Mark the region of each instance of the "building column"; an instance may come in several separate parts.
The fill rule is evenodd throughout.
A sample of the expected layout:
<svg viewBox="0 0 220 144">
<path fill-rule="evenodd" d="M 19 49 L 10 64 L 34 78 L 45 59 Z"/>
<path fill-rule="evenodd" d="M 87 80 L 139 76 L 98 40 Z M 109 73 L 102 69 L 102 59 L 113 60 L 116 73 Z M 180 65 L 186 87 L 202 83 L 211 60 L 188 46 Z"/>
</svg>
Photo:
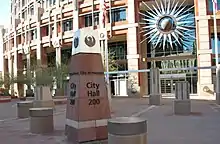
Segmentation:
<svg viewBox="0 0 220 144">
<path fill-rule="evenodd" d="M 13 73 L 15 78 L 17 78 L 21 75 L 23 74 L 23 63 L 22 54 L 18 54 L 17 50 L 16 52 L 14 52 L 13 67 Z M 24 93 L 23 84 L 15 83 L 14 84 L 14 90 L 15 94 L 13 95 L 21 97 L 25 94 Z"/>
<path fill-rule="evenodd" d="M 148 72 L 142 72 L 144 73 L 139 73 L 140 81 L 140 92 L 141 96 L 145 96 L 148 95 Z M 147 61 L 146 57 L 147 53 L 147 43 L 145 42 L 139 45 L 140 51 L 140 62 L 139 60 L 140 65 L 140 69 L 147 69 Z"/>
<path fill-rule="evenodd" d="M 127 54 L 128 70 L 138 70 L 139 68 L 139 64 L 138 39 L 138 31 L 136 26 L 128 28 L 127 35 Z M 128 88 L 128 95 L 131 94 L 136 94 L 134 95 L 140 94 L 139 79 L 139 74 L 137 73 L 129 73 Z M 127 1 L 128 5 L 127 14 L 127 19 L 129 24 L 135 24 L 137 20 L 136 15 L 135 17 L 136 6 L 136 2 L 133 0 L 129 0 Z"/>
<path fill-rule="evenodd" d="M 59 8 L 60 6 L 60 0 L 56 0 L 56 7 Z"/>
<path fill-rule="evenodd" d="M 146 60 L 147 52 L 147 42 L 139 43 L 142 42 L 140 41 L 144 39 L 143 35 L 140 34 L 140 30 L 142 29 L 138 28 L 137 35 L 137 40 L 140 57 L 139 58 L 139 67 L 140 65 L 139 69 L 147 69 L 147 58 Z M 148 95 L 148 72 L 142 72 L 144 73 L 139 73 L 139 77 L 140 83 L 139 81 L 140 88 L 140 92 L 141 96 L 145 96 Z M 139 13 L 140 9 L 140 3 L 142 2 L 138 1 L 135 1 L 135 12 L 136 14 Z M 136 22 L 140 22 L 140 21 L 142 17 L 141 15 L 135 15 L 136 19 Z"/>
<path fill-rule="evenodd" d="M 73 0 L 73 31 L 75 31 L 79 29 L 79 14 L 78 9 L 79 3 L 78 5 L 78 0 Z"/>
<path fill-rule="evenodd" d="M 17 24 L 17 19 L 14 18 L 13 24 L 14 32 L 14 39 L 13 37 L 14 41 L 14 53 L 13 66 L 13 70 L 14 78 L 17 78 L 18 74 L 17 71 L 18 73 L 18 56 L 17 45 L 18 47 L 17 40 L 17 34 L 16 30 Z M 14 95 L 17 96 L 18 96 L 18 84 L 16 83 L 14 83 Z"/>
<path fill-rule="evenodd" d="M 18 56 L 17 49 L 14 53 L 13 62 L 13 70 L 14 78 L 16 79 L 18 75 L 17 76 L 18 72 L 17 74 L 18 68 L 17 69 L 18 61 Z M 18 96 L 18 83 L 14 83 L 14 94 L 12 95 L 17 96 Z"/>
<path fill-rule="evenodd" d="M 202 17 L 207 15 L 207 5 L 206 0 L 199 0 L 197 8 L 198 10 L 198 20 L 196 26 L 197 24 L 197 53 L 198 63 L 198 67 L 204 67 L 211 66 L 212 64 L 212 59 L 211 55 L 212 53 L 212 49 L 210 49 L 210 33 L 209 29 L 210 29 L 209 25 L 209 21 L 208 18 L 206 18 Z M 213 96 L 214 88 L 214 86 L 212 80 L 212 70 L 210 69 L 201 69 L 203 70 L 198 70 L 198 82 L 197 87 L 198 91 L 198 95 L 202 97 L 203 96 Z"/>
<path fill-rule="evenodd" d="M 5 58 L 4 56 L 3 58 L 3 70 L 2 75 L 5 81 L 5 74 L 8 74 L 9 72 L 9 67 L 8 63 L 9 59 L 8 61 L 9 57 Z M 9 88 L 7 87 L 9 86 L 4 84 L 4 88 Z"/>
<path fill-rule="evenodd" d="M 61 50 L 60 39 L 58 35 L 57 24 L 57 14 L 55 14 L 54 19 L 54 32 L 53 37 L 52 44 L 56 51 L 56 66 L 60 66 L 61 64 Z"/>
<path fill-rule="evenodd" d="M 8 57 L 8 66 L 9 74 L 9 78 L 12 76 L 13 72 L 13 61 L 12 63 L 13 60 L 11 54 L 9 54 Z M 12 84 L 10 82 L 9 85 L 9 92 L 12 96 L 14 93 L 14 88 Z"/>
<path fill-rule="evenodd" d="M 42 56 L 44 53 L 43 54 L 43 49 L 41 45 L 41 39 L 40 26 L 40 22 L 37 22 L 37 27 L 36 25 L 37 29 L 37 42 L 38 40 L 37 45 L 36 54 L 37 60 L 37 64 L 38 66 L 42 66 L 43 64 Z"/>
<path fill-rule="evenodd" d="M 26 65 L 27 63 L 26 67 L 26 71 L 25 75 L 29 78 L 31 77 L 31 53 L 29 47 L 25 44 L 23 53 L 26 57 Z M 22 96 L 22 94 L 22 92 L 23 92 L 23 97 L 24 96 L 28 95 L 27 91 L 28 92 L 31 91 L 31 87 L 32 89 L 31 85 L 27 85 L 29 84 L 25 85 L 21 85 L 23 86 L 23 91 L 22 90 L 21 93 L 20 91 L 21 95 L 18 96 Z M 22 59 L 22 55 L 21 58 L 19 55 L 19 60 Z M 26 36 L 25 38 L 25 43 L 26 41 Z"/>
<path fill-rule="evenodd" d="M 5 73 L 7 73 L 6 65 L 8 65 L 4 63 L 6 63 L 6 59 L 5 56 L 3 56 L 2 61 L 1 65 L 2 63 L 2 74 L 1 72 L 2 76 L 3 81 L 4 79 Z M 4 86 L 5 88 L 5 85 Z"/>
<path fill-rule="evenodd" d="M 17 71 L 17 77 L 24 75 L 23 74 L 23 61 L 22 54 L 20 53 L 18 53 L 17 58 L 17 69 L 18 73 Z M 18 82 L 17 86 L 18 90 L 18 95 L 19 97 L 23 97 L 24 95 L 24 85 L 23 84 L 19 84 Z"/>
<path fill-rule="evenodd" d="M 128 70 L 138 70 L 139 68 L 139 55 L 137 49 L 138 49 L 137 44 L 137 28 L 135 27 L 131 28 L 128 28 L 127 39 L 127 58 L 128 66 Z M 130 89 L 132 93 L 136 94 L 136 92 L 140 92 L 139 81 L 138 73 L 129 73 L 129 80 L 128 89 Z"/>
</svg>

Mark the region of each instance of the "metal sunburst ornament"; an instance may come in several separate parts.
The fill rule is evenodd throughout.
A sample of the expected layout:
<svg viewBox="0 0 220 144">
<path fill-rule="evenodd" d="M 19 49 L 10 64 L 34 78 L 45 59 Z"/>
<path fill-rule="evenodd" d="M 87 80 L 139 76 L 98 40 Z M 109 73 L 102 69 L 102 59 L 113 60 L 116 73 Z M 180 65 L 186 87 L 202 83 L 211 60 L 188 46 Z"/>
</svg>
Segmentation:
<svg viewBox="0 0 220 144">
<path fill-rule="evenodd" d="M 139 24 L 144 25 L 141 32 L 145 38 L 141 41 L 141 43 L 149 39 L 148 44 L 149 42 L 153 43 L 154 47 L 155 48 L 159 43 L 163 44 L 163 49 L 165 49 L 165 45 L 168 44 L 173 50 L 173 44 L 177 46 L 180 45 L 188 46 L 190 44 L 195 40 L 194 32 L 195 28 L 194 23 L 194 16 L 190 11 L 195 7 L 193 6 L 189 8 L 186 4 L 185 6 L 184 4 L 186 0 L 185 0 L 181 3 L 175 0 L 172 0 L 172 4 L 170 0 L 162 0 L 159 2 L 155 1 L 156 4 L 151 7 L 144 2 L 141 3 L 149 10 L 145 10 L 145 13 L 139 12 L 144 18 L 141 19 L 144 21 Z"/>
</svg>

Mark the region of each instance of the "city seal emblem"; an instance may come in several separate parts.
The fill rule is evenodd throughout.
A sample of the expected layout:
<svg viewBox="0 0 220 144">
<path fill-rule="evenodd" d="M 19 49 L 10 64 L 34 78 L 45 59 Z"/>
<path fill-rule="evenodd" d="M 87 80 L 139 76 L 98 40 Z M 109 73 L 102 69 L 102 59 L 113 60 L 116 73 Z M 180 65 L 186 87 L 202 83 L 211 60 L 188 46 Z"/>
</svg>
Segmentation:
<svg viewBox="0 0 220 144">
<path fill-rule="evenodd" d="M 96 41 L 94 37 L 92 36 L 86 36 L 84 40 L 85 44 L 89 47 L 93 47 L 96 43 Z"/>
</svg>

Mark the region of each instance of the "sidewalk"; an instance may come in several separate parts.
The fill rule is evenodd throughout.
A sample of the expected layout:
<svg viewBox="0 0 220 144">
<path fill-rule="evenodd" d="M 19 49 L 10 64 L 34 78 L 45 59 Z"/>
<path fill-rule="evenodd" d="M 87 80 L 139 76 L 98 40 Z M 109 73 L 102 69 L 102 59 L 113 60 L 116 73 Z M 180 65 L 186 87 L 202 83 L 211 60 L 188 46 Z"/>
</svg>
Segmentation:
<svg viewBox="0 0 220 144">
<path fill-rule="evenodd" d="M 165 105 L 156 108 L 140 116 L 148 119 L 148 144 L 219 144 L 220 128 L 220 115 L 219 106 L 213 104 L 213 102 L 200 101 L 196 101 L 192 100 L 192 114 L 189 116 L 177 116 L 173 115 L 172 104 L 171 102 L 166 102 Z"/>
<path fill-rule="evenodd" d="M 120 116 L 138 116 L 146 118 L 148 121 L 148 144 L 215 144 L 219 143 L 220 120 L 220 116 L 219 107 L 215 105 L 211 102 L 193 101 L 192 104 L 192 115 L 188 116 L 174 116 L 172 113 L 172 101 L 167 99 L 162 101 L 163 105 L 159 106 L 148 106 L 148 99 L 118 98 L 114 98 L 113 101 L 113 117 Z M 0 122 L 0 134 L 1 144 L 13 144 L 15 143 L 30 144 L 28 143 L 35 144 L 43 143 L 48 144 L 67 144 L 64 134 L 65 116 L 65 105 L 56 107 L 56 111 L 54 117 L 55 130 L 53 134 L 47 135 L 35 135 L 29 133 L 29 119 L 21 120 L 12 120 L 4 122 Z M 1 112 L 0 115 L 1 118 Z"/>
</svg>

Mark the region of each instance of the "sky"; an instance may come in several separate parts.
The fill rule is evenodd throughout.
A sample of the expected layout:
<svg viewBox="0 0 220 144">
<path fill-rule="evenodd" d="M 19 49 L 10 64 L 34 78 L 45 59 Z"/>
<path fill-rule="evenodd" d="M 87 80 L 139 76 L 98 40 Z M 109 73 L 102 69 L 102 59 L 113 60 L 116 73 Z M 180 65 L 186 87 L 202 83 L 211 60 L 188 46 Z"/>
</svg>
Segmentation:
<svg viewBox="0 0 220 144">
<path fill-rule="evenodd" d="M 8 26 L 10 18 L 9 19 L 10 11 L 10 0 L 1 0 L 0 11 L 0 25 L 4 25 L 6 27 Z M 1 60 L 0 65 L 0 70 L 1 72 L 3 68 L 2 63 L 2 57 L 3 49 L 1 44 L 0 47 L 0 62 Z"/>
<path fill-rule="evenodd" d="M 10 12 L 10 0 L 1 0 L 0 11 L 0 25 L 7 25 L 9 23 L 9 19 L 11 18 L 9 18 Z"/>
</svg>

